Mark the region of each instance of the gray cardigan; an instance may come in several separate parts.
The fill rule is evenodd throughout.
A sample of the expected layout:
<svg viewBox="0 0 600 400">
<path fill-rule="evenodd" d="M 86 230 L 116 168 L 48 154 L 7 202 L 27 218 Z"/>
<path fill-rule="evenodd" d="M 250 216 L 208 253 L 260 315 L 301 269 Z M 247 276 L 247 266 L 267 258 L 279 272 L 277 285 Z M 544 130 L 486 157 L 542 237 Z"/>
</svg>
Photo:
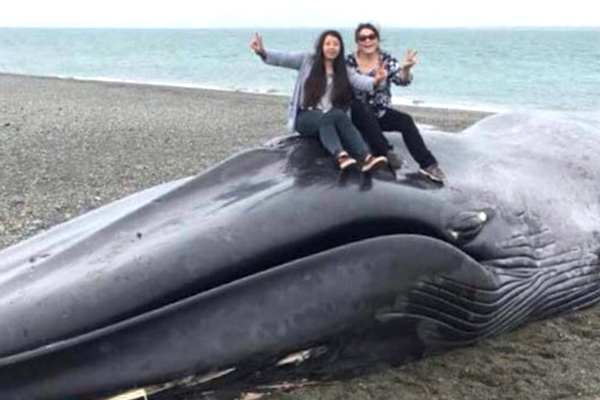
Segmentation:
<svg viewBox="0 0 600 400">
<path fill-rule="evenodd" d="M 264 62 L 270 65 L 279 66 L 299 70 L 298 74 L 293 92 L 288 105 L 288 122 L 287 126 L 290 131 L 294 132 L 296 115 L 301 106 L 303 98 L 304 83 L 310 72 L 313 63 L 314 53 L 310 52 L 282 52 L 269 50 L 265 50 L 265 55 Z M 348 68 L 348 77 L 351 85 L 357 89 L 368 92 L 372 91 L 375 79 L 367 76 L 358 74 L 354 69 Z"/>
</svg>

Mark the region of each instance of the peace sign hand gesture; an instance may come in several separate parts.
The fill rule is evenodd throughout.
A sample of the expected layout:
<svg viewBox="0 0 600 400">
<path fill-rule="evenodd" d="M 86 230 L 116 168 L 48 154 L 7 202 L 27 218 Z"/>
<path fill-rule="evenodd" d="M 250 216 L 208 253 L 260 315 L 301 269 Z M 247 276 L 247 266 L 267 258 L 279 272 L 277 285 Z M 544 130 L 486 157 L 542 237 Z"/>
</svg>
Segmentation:
<svg viewBox="0 0 600 400">
<path fill-rule="evenodd" d="M 406 70 L 407 71 L 411 68 L 418 62 L 417 55 L 417 51 L 414 51 L 410 49 L 408 49 L 405 55 L 405 57 L 402 63 L 402 69 Z"/>
</svg>

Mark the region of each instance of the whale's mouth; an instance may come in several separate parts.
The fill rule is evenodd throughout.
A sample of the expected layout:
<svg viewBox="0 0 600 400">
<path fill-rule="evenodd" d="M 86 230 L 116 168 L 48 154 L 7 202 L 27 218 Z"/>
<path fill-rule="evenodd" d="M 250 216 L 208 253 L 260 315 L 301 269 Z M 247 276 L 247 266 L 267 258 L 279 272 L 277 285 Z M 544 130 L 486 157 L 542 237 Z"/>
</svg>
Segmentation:
<svg viewBox="0 0 600 400">
<path fill-rule="evenodd" d="M 229 267 L 226 272 L 212 274 L 211 280 L 203 280 L 199 282 L 192 282 L 188 285 L 150 305 L 146 308 L 135 312 L 144 312 L 194 296 L 200 293 L 226 285 L 236 281 L 304 258 L 336 249 L 351 244 L 355 244 L 366 240 L 396 235 L 416 235 L 445 240 L 442 234 L 437 228 L 415 219 L 385 218 L 373 218 L 339 225 L 311 236 L 280 246 L 266 250 Z"/>
<path fill-rule="evenodd" d="M 393 218 L 382 218 L 362 219 L 337 225 L 296 240 L 289 240 L 285 245 L 274 245 L 254 252 L 249 256 L 220 270 L 214 271 L 210 276 L 192 280 L 174 290 L 155 295 L 151 302 L 147 302 L 112 315 L 97 324 L 73 328 L 66 336 L 59 336 L 30 345 L 12 354 L 4 354 L 0 359 L 0 365 L 18 359 L 29 357 L 28 353 L 39 354 L 49 351 L 53 343 L 76 341 L 87 336 L 94 336 L 98 333 L 113 326 L 119 325 L 140 316 L 152 313 L 210 291 L 215 290 L 241 280 L 311 256 L 330 251 L 352 244 L 357 244 L 370 239 L 383 238 L 394 235 L 418 235 L 435 238 L 442 237 L 440 230 L 421 221 L 415 219 Z"/>
<path fill-rule="evenodd" d="M 115 266 L 100 263 L 93 272 L 79 267 L 77 276 L 71 280 L 84 307 L 92 307 L 101 300 L 115 306 L 108 311 L 81 316 L 82 322 L 62 331 L 49 329 L 50 333 L 44 337 L 25 340 L 16 351 L 26 351 L 102 330 L 168 307 L 257 275 L 309 257 L 334 251 L 346 246 L 394 236 L 411 235 L 440 240 L 456 248 L 459 241 L 476 235 L 483 223 L 476 212 L 460 212 L 446 223 L 440 223 L 438 202 L 423 205 L 432 210 L 433 218 L 424 218 L 423 214 L 381 210 L 369 215 L 346 212 L 339 217 L 333 214 L 317 214 L 329 218 L 324 223 L 306 224 L 281 236 L 286 226 L 273 224 L 275 231 L 267 231 L 270 236 L 254 237 L 252 228 L 273 216 L 259 209 L 249 223 L 247 219 L 240 221 L 248 207 L 231 207 L 235 212 L 223 216 L 227 224 L 214 223 L 215 216 L 207 211 L 207 217 L 182 222 L 161 211 L 167 206 L 161 202 L 139 204 L 139 198 L 115 217 L 114 224 L 107 224 L 103 219 L 107 214 L 116 213 L 111 209 L 87 217 L 87 224 L 102 221 L 101 226 L 89 234 L 94 241 L 73 241 L 73 265 L 86 262 L 89 250 L 95 259 L 119 259 Z M 192 181 L 174 189 L 183 193 L 168 191 L 166 196 L 174 202 L 173 207 L 194 207 L 197 203 Z M 118 234 L 117 239 L 131 240 L 141 261 L 134 257 L 116 258 L 113 246 L 119 251 L 129 249 L 109 234 Z M 149 233 L 140 234 L 136 224 L 145 218 L 158 221 L 147 225 L 157 228 Z M 72 302 L 58 302 L 56 307 L 46 306 L 49 314 L 59 314 L 58 308 L 70 312 Z M 54 283 L 52 275 L 39 268 L 39 281 Z M 144 286 L 145 295 L 137 297 L 127 295 L 127 291 L 132 293 Z M 65 227 L 64 237 L 77 232 L 76 226 Z M 146 276 L 161 276 L 164 282 L 154 279 L 148 287 Z M 43 297 L 49 305 L 59 297 L 49 296 Z M 294 220 L 299 223 L 304 214 L 297 211 Z M 109 245 L 92 247 L 91 243 L 104 241 Z M 114 297 L 126 298 L 130 301 L 114 302 Z M 68 259 L 71 255 L 66 251 L 58 256 Z M 80 282 L 89 286 L 92 290 L 84 291 Z M 229 252 L 234 253 L 238 244 L 242 251 L 230 256 Z M 398 254 L 398 264 L 402 266 L 402 254 Z M 79 225 L 86 226 L 86 220 L 82 219 Z M 162 193 L 157 193 L 158 198 L 164 200 Z M 214 240 L 213 235 L 224 240 Z M 236 227 L 241 230 L 234 234 Z"/>
<path fill-rule="evenodd" d="M 431 222 L 416 218 L 393 216 L 388 215 L 375 218 L 363 218 L 332 226 L 325 230 L 289 241 L 282 245 L 268 247 L 213 274 L 211 278 L 196 282 L 192 282 L 175 293 L 160 300 L 162 306 L 228 284 L 255 274 L 311 256 L 333 250 L 347 245 L 359 243 L 371 239 L 402 235 L 417 235 L 443 241 L 453 246 L 460 252 L 465 253 L 458 246 L 475 238 L 494 215 L 493 211 L 489 209 L 462 211 L 457 213 L 442 226 L 435 225 Z M 156 306 L 155 302 L 146 312 Z M 477 260 L 482 261 L 477 257 L 467 254 Z M 402 253 L 397 256 L 402 261 Z"/>
</svg>

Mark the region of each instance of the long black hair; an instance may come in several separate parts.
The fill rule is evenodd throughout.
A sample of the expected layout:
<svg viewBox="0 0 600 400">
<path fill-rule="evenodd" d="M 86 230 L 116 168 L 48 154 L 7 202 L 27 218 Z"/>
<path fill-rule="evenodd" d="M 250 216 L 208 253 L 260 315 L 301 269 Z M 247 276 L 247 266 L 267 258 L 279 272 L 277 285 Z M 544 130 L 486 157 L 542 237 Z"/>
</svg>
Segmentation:
<svg viewBox="0 0 600 400">
<path fill-rule="evenodd" d="M 334 72 L 331 99 L 333 106 L 344 110 L 348 109 L 352 100 L 352 95 L 346 65 L 344 58 L 345 53 L 343 40 L 340 33 L 335 30 L 327 30 L 320 35 L 315 46 L 315 54 L 312 67 L 304 85 L 304 108 L 317 106 L 320 100 L 325 93 L 327 81 L 325 67 L 325 63 L 323 51 L 323 46 L 327 36 L 333 36 L 340 42 L 340 52 L 333 62 L 333 70 Z"/>
</svg>

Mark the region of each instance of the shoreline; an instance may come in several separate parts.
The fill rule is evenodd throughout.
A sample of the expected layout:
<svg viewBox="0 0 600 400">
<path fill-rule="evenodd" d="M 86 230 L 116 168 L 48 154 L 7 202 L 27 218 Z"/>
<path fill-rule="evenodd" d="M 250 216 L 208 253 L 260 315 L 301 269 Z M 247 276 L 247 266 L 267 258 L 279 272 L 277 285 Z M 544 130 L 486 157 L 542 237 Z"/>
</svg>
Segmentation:
<svg viewBox="0 0 600 400">
<path fill-rule="evenodd" d="M 66 76 L 68 75 L 33 75 L 0 71 L 1 75 L 10 75 L 37 78 L 41 78 L 58 79 L 70 81 L 128 84 L 135 85 L 192 89 L 201 90 L 219 91 L 229 93 L 237 93 L 263 95 L 289 98 L 290 94 L 283 93 L 278 91 L 269 89 L 259 90 L 249 90 L 229 88 L 208 85 L 189 83 L 168 82 L 156 81 L 139 81 L 135 80 L 104 77 Z M 481 106 L 464 106 L 452 104 L 430 103 L 418 100 L 413 100 L 403 97 L 392 97 L 392 105 L 399 107 L 409 107 L 417 109 L 440 110 L 450 110 L 470 112 L 479 112 L 489 114 L 494 114 L 507 112 L 507 109 Z"/>
</svg>

